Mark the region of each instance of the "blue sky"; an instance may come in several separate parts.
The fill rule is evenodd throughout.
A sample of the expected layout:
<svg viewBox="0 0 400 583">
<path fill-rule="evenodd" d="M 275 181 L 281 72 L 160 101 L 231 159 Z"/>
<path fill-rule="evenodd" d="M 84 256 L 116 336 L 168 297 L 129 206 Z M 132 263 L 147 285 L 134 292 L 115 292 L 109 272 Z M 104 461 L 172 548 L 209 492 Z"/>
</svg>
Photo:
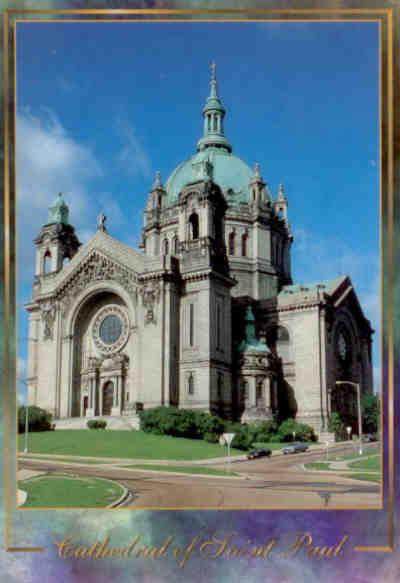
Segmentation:
<svg viewBox="0 0 400 583">
<path fill-rule="evenodd" d="M 31 241 L 47 218 L 47 207 L 61 190 L 70 205 L 71 220 L 84 242 L 94 233 L 97 215 L 102 209 L 108 217 L 109 233 L 135 246 L 141 233 L 142 212 L 155 171 L 160 170 L 165 181 L 176 165 L 193 154 L 202 129 L 201 110 L 208 91 L 209 63 L 216 60 L 220 95 L 227 110 L 225 129 L 236 154 L 252 166 L 257 161 L 273 193 L 283 181 L 289 201 L 289 218 L 295 239 L 291 258 L 295 283 L 330 279 L 345 273 L 351 276 L 366 313 L 377 332 L 374 351 L 375 378 L 379 379 L 379 150 L 378 25 L 371 23 L 21 23 L 17 25 L 17 211 L 19 233 L 25 233 L 18 241 L 19 375 L 25 376 L 27 325 L 22 305 L 30 298 L 35 248 Z"/>
</svg>

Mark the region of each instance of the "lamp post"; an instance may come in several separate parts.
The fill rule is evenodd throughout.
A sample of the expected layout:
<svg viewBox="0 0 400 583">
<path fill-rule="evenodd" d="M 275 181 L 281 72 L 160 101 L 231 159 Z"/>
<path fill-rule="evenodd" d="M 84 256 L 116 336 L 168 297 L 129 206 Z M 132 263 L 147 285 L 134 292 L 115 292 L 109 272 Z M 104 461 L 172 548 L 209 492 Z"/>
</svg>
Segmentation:
<svg viewBox="0 0 400 583">
<path fill-rule="evenodd" d="M 293 440 L 294 441 L 295 441 L 296 435 L 296 431 L 294 431 L 292 432 Z"/>
<path fill-rule="evenodd" d="M 29 415 L 28 398 L 28 394 L 27 397 L 25 407 L 25 421 L 24 442 L 24 453 L 28 453 L 28 442 L 29 422 Z M 18 378 L 18 381 L 23 383 L 27 388 L 28 390 L 28 385 L 26 381 L 22 379 Z"/>
<path fill-rule="evenodd" d="M 363 455 L 362 438 L 362 426 L 361 407 L 360 384 L 352 381 L 336 381 L 335 385 L 350 385 L 356 388 L 357 398 L 358 425 L 359 437 L 359 455 Z"/>
</svg>

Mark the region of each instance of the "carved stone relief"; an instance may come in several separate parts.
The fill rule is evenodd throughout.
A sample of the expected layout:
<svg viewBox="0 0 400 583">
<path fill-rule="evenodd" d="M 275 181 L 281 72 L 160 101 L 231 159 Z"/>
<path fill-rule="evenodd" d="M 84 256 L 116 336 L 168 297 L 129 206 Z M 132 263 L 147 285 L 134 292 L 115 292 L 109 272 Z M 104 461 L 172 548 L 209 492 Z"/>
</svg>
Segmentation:
<svg viewBox="0 0 400 583">
<path fill-rule="evenodd" d="M 147 282 L 143 287 L 140 292 L 142 297 L 142 303 L 145 310 L 145 324 L 156 323 L 155 309 L 155 305 L 159 302 L 160 294 L 160 284 L 157 282 Z"/>
<path fill-rule="evenodd" d="M 53 331 L 56 314 L 56 307 L 54 302 L 47 301 L 49 302 L 43 302 L 40 306 L 41 316 L 43 324 L 43 340 L 53 339 Z"/>
</svg>

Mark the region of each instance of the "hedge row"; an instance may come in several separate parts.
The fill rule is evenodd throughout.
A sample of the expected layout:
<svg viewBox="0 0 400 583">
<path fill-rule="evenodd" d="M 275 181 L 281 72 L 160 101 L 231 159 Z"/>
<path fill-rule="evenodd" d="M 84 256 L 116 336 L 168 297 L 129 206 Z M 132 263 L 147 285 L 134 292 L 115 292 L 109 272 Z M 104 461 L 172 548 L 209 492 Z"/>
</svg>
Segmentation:
<svg viewBox="0 0 400 583">
<path fill-rule="evenodd" d="M 52 429 L 52 423 L 51 425 L 52 416 L 49 412 L 36 406 L 28 406 L 28 424 L 30 432 L 47 431 Z M 18 409 L 18 432 L 22 434 L 25 430 L 26 416 L 26 407 L 21 405 Z"/>
<path fill-rule="evenodd" d="M 146 432 L 162 435 L 167 435 L 197 439 L 203 439 L 209 442 L 216 443 L 222 433 L 227 432 L 236 433 L 231 446 L 238 449 L 248 450 L 254 442 L 285 442 L 292 441 L 294 431 L 296 441 L 315 441 L 316 437 L 313 428 L 305 424 L 298 423 L 293 419 L 288 419 L 279 425 L 274 421 L 266 421 L 248 425 L 237 422 L 229 422 L 208 413 L 185 409 L 179 409 L 172 407 L 162 406 L 140 411 L 141 429 Z"/>
</svg>

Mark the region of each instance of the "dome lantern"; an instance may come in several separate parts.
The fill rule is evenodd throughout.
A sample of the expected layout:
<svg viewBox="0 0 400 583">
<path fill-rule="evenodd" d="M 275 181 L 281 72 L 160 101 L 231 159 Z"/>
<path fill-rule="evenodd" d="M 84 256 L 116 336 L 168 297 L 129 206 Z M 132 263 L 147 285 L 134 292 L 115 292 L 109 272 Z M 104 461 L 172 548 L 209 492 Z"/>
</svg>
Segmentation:
<svg viewBox="0 0 400 583">
<path fill-rule="evenodd" d="M 48 220 L 48 224 L 61 224 L 68 225 L 69 221 L 69 208 L 65 202 L 62 193 L 60 192 L 57 197 L 53 204 L 49 207 Z"/>
<path fill-rule="evenodd" d="M 232 147 L 224 133 L 223 122 L 225 114 L 225 110 L 219 97 L 218 92 L 216 73 L 216 65 L 213 61 L 210 66 L 211 73 L 210 84 L 210 93 L 203 109 L 204 126 L 203 133 L 203 137 L 198 141 L 197 150 L 200 151 L 210 147 L 222 148 L 231 153 Z"/>
</svg>

